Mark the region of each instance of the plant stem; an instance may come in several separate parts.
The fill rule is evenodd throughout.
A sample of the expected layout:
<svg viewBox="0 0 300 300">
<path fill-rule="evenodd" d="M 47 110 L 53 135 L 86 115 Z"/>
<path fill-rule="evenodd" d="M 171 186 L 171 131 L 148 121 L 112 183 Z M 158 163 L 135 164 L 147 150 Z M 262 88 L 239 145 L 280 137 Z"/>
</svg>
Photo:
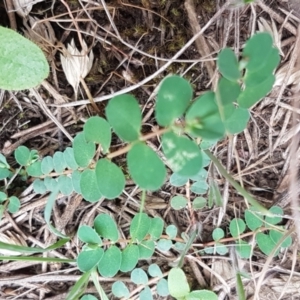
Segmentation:
<svg viewBox="0 0 300 300">
<path fill-rule="evenodd" d="M 141 141 L 145 141 L 157 136 L 159 136 L 169 131 L 171 129 L 169 128 L 163 128 L 153 132 L 152 132 L 140 137 L 139 140 Z M 108 160 L 121 155 L 127 153 L 130 149 L 132 147 L 133 143 L 131 143 L 120 149 L 107 155 Z"/>
</svg>

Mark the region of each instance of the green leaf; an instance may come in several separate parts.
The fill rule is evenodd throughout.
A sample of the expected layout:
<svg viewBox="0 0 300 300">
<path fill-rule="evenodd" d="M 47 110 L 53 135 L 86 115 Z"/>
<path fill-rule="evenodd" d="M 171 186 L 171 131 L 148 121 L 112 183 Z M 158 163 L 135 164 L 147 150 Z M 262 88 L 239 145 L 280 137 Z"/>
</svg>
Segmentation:
<svg viewBox="0 0 300 300">
<path fill-rule="evenodd" d="M 227 246 L 226 246 L 221 243 L 218 243 L 217 241 L 215 248 L 216 252 L 220 255 L 226 255 L 228 253 L 228 249 Z"/>
<path fill-rule="evenodd" d="M 64 175 L 62 175 L 58 177 L 57 181 L 60 191 L 62 194 L 67 196 L 71 194 L 74 191 L 71 177 Z"/>
<path fill-rule="evenodd" d="M 97 179 L 98 187 L 100 192 L 105 198 L 109 199 L 113 199 L 118 197 L 122 192 L 125 186 L 125 178 L 123 173 L 118 166 L 107 159 L 101 159 L 97 162 L 95 171 Z"/>
<path fill-rule="evenodd" d="M 44 180 L 44 184 L 46 188 L 45 192 L 46 190 L 51 191 L 54 191 L 58 186 L 57 180 L 53 178 L 49 177 L 46 177 Z M 42 189 L 40 191 L 41 193 L 44 189 L 40 183 L 37 184 L 41 185 L 38 187 Z M 45 193 L 44 191 L 42 194 Z M 38 178 L 37 180 L 39 180 Z"/>
<path fill-rule="evenodd" d="M 185 176 L 192 176 L 198 173 L 202 166 L 202 155 L 198 146 L 192 141 L 186 137 L 177 135 L 172 132 L 168 132 L 162 136 L 162 145 L 163 151 L 167 159 L 169 164 L 173 171 L 180 175 Z"/>
<path fill-rule="evenodd" d="M 79 228 L 77 233 L 78 237 L 82 242 L 90 244 L 97 244 L 101 245 L 102 243 L 101 239 L 98 234 L 94 229 L 89 226 L 85 225 L 81 225 Z"/>
<path fill-rule="evenodd" d="M 91 161 L 95 154 L 95 144 L 91 142 L 87 142 L 85 139 L 84 133 L 80 132 L 82 133 L 77 134 L 74 139 L 73 142 L 73 147 L 75 160 L 77 164 L 81 167 L 87 167 Z"/>
<path fill-rule="evenodd" d="M 230 117 L 226 119 L 224 123 L 225 125 L 226 131 L 231 134 L 237 134 L 243 131 L 247 126 L 248 122 L 250 119 L 250 114 L 248 110 L 240 107 L 237 107 L 236 109 L 235 107 Z"/>
<path fill-rule="evenodd" d="M 49 189 L 48 189 L 43 180 L 39 179 L 35 179 L 33 183 L 33 188 L 35 192 L 35 193 L 40 194 L 45 194 L 47 190 L 51 190 Z"/>
<path fill-rule="evenodd" d="M 206 169 L 202 168 L 201 168 L 199 172 L 193 176 L 190 176 L 189 178 L 194 181 L 206 181 L 208 176 L 208 173 Z M 207 156 L 204 152 L 203 155 Z"/>
<path fill-rule="evenodd" d="M 269 235 L 260 232 L 256 234 L 256 239 L 258 246 L 263 253 L 267 255 L 269 255 L 275 247 L 276 245 L 272 239 L 271 239 Z M 278 249 L 275 254 L 275 256 L 279 253 L 279 249 Z"/>
<path fill-rule="evenodd" d="M 93 117 L 90 117 L 85 124 L 83 130 L 85 137 L 86 141 L 88 142 L 92 142 L 100 144 L 103 150 L 104 155 L 108 152 L 111 142 L 111 129 L 109 123 L 104 119 L 100 117 L 96 116 Z"/>
<path fill-rule="evenodd" d="M 207 193 L 207 191 L 209 187 L 206 181 L 197 181 L 193 183 L 190 188 L 191 191 L 196 194 L 203 194 Z"/>
<path fill-rule="evenodd" d="M 239 95 L 241 91 L 240 85 L 236 82 L 234 82 L 224 78 L 221 78 L 218 83 L 217 90 L 215 95 L 217 100 L 217 104 L 219 105 L 219 108 L 220 112 L 223 108 L 223 107 L 234 102 L 236 102 Z"/>
<path fill-rule="evenodd" d="M 177 232 L 178 231 L 176 226 L 172 224 L 170 225 L 168 225 L 166 229 L 166 233 L 169 237 L 170 239 L 174 239 L 176 238 Z"/>
<path fill-rule="evenodd" d="M 181 77 L 175 75 L 166 77 L 160 84 L 158 92 L 156 105 L 155 110 L 156 119 L 159 125 L 163 126 L 167 126 L 172 124 L 176 119 L 183 115 L 189 103 L 192 98 L 193 92 L 192 88 L 189 82 Z"/>
<path fill-rule="evenodd" d="M 185 250 L 186 246 L 185 244 L 180 242 L 176 242 L 173 246 L 173 248 L 177 250 L 179 252 L 181 252 Z"/>
<path fill-rule="evenodd" d="M 139 299 L 142 300 L 153 300 L 152 292 L 150 288 L 148 287 L 150 286 L 145 286 L 143 290 L 140 293 Z"/>
<path fill-rule="evenodd" d="M 225 48 L 219 53 L 217 63 L 220 72 L 223 76 L 229 80 L 233 81 L 237 81 L 241 76 L 240 72 L 237 58 L 235 54 L 231 49 L 227 48 Z"/>
<path fill-rule="evenodd" d="M 245 210 L 245 220 L 248 227 L 253 231 L 254 231 L 259 228 L 263 225 L 263 217 L 262 215 L 257 213 L 259 211 L 253 207 L 248 208 L 250 209 Z"/>
<path fill-rule="evenodd" d="M 184 272 L 179 268 L 172 268 L 169 273 L 168 278 L 168 288 L 171 296 L 177 299 L 181 297 L 183 297 L 187 296 L 190 291 L 189 285 L 187 281 L 187 279 Z"/>
<path fill-rule="evenodd" d="M 44 54 L 40 48 L 34 43 L 24 37 L 13 30 L 0 26 L 0 51 L 1 55 L 0 60 L 0 67 L 1 71 L 0 78 L 0 89 L 9 90 L 19 90 L 28 89 L 36 86 L 42 82 L 42 80 L 49 76 L 49 66 Z"/>
<path fill-rule="evenodd" d="M 251 245 L 246 242 L 242 240 L 241 240 L 236 243 L 236 250 L 238 254 L 241 259 L 249 259 L 251 256 Z"/>
<path fill-rule="evenodd" d="M 148 272 L 151 277 L 162 277 L 163 275 L 163 274 L 160 268 L 157 264 L 151 264 L 148 268 Z"/>
<path fill-rule="evenodd" d="M 47 175 L 51 172 L 52 172 L 54 168 L 53 159 L 51 156 L 47 156 L 43 158 L 41 162 L 41 170 L 43 174 Z"/>
<path fill-rule="evenodd" d="M 242 234 L 245 230 L 246 229 L 246 225 L 244 221 L 245 220 L 243 220 L 239 218 L 233 218 L 235 219 L 231 220 L 229 227 L 230 232 L 233 237 L 237 237 Z"/>
<path fill-rule="evenodd" d="M 94 223 L 94 227 L 97 233 L 103 238 L 111 240 L 113 242 L 117 242 L 119 238 L 119 235 L 117 226 L 114 220 L 107 214 L 100 214 L 95 218 Z"/>
<path fill-rule="evenodd" d="M 280 61 L 280 59 L 279 52 L 277 48 L 273 48 L 270 54 L 265 63 L 264 67 L 260 69 L 256 72 L 249 72 L 247 69 L 246 74 L 244 79 L 245 85 L 249 87 L 253 86 L 256 86 L 267 79 L 274 71 L 278 65 Z"/>
<path fill-rule="evenodd" d="M 9 177 L 10 175 L 10 171 L 8 169 L 4 168 L 0 168 L 0 180 L 2 180 Z"/>
<path fill-rule="evenodd" d="M 264 67 L 273 48 L 273 43 L 272 38 L 270 34 L 265 32 L 263 33 L 258 33 L 254 35 L 247 41 L 245 46 L 243 50 L 243 57 L 248 60 L 247 61 L 246 69 L 251 72 L 257 71 L 264 68 Z"/>
<path fill-rule="evenodd" d="M 6 157 L 2 154 L 0 152 L 0 168 L 5 168 L 9 169 L 10 167 L 8 163 L 7 162 Z"/>
<path fill-rule="evenodd" d="M 270 208 L 269 211 L 270 212 L 275 215 L 278 215 L 273 217 L 266 216 L 265 221 L 267 226 L 269 224 L 275 225 L 281 222 L 282 221 L 282 217 L 284 213 L 283 212 L 282 208 L 278 206 L 274 206 Z"/>
<path fill-rule="evenodd" d="M 187 199 L 183 196 L 179 195 L 178 196 L 174 196 L 171 200 L 171 207 L 176 210 L 179 210 L 185 207 L 186 207 L 187 203 Z"/>
<path fill-rule="evenodd" d="M 158 282 L 156 287 L 157 291 L 157 294 L 162 297 L 167 297 L 169 294 L 168 283 L 166 279 L 165 278 L 161 278 Z"/>
<path fill-rule="evenodd" d="M 159 217 L 155 217 L 150 219 L 151 220 L 151 224 L 148 233 L 154 241 L 160 238 L 162 234 L 164 225 L 164 221 Z"/>
<path fill-rule="evenodd" d="M 148 282 L 148 277 L 146 273 L 143 269 L 139 268 L 135 268 L 131 273 L 131 281 L 136 284 L 139 285 L 141 284 L 146 285 Z"/>
<path fill-rule="evenodd" d="M 122 252 L 122 260 L 120 268 L 120 271 L 124 272 L 128 272 L 134 269 L 137 264 L 139 257 L 139 248 L 137 245 L 131 244 L 133 245 L 128 245 Z"/>
<path fill-rule="evenodd" d="M 113 98 L 109 101 L 105 111 L 108 121 L 117 135 L 124 141 L 130 142 L 138 140 L 140 134 L 142 118 L 141 115 L 141 111 L 138 102 L 133 95 L 125 94 L 124 95 L 120 95 Z"/>
<path fill-rule="evenodd" d="M 102 258 L 104 254 L 104 250 L 101 248 L 97 248 L 95 249 L 89 250 L 80 252 L 77 258 L 77 263 L 78 267 L 81 272 L 85 272 L 89 271 L 95 267 L 99 262 Z"/>
<path fill-rule="evenodd" d="M 224 235 L 224 230 L 220 228 L 215 228 L 213 231 L 212 236 L 214 241 L 217 241 L 223 238 L 224 238 L 225 234 Z"/>
<path fill-rule="evenodd" d="M 155 250 L 155 244 L 153 240 L 145 240 L 138 244 L 139 252 L 139 259 L 150 259 L 152 257 Z"/>
<path fill-rule="evenodd" d="M 21 203 L 20 205 L 20 201 L 16 196 L 13 196 L 9 197 L 8 211 L 11 213 L 15 213 L 19 210 Z"/>
<path fill-rule="evenodd" d="M 172 241 L 167 239 L 160 239 L 157 243 L 157 249 L 158 249 L 163 252 L 166 252 L 170 250 L 173 245 Z"/>
<path fill-rule="evenodd" d="M 28 166 L 26 170 L 29 176 L 35 177 L 39 177 L 43 175 L 43 173 L 41 167 L 41 161 L 37 161 L 32 164 Z"/>
<path fill-rule="evenodd" d="M 176 187 L 180 187 L 186 184 L 189 178 L 185 176 L 182 176 L 177 173 L 173 173 L 170 178 L 169 181 L 171 185 Z"/>
<path fill-rule="evenodd" d="M 277 244 L 283 236 L 285 234 L 276 230 L 270 230 L 270 231 L 269 235 L 272 240 L 275 244 Z M 281 247 L 286 248 L 291 246 L 292 244 L 292 240 L 291 236 L 289 236 L 282 242 Z"/>
<path fill-rule="evenodd" d="M 74 156 L 74 152 L 73 148 L 69 147 L 67 147 L 63 154 L 64 154 L 64 158 L 66 163 L 68 167 L 69 168 L 73 170 L 76 170 L 78 168 L 78 164 L 77 164 Z"/>
<path fill-rule="evenodd" d="M 119 298 L 126 297 L 124 298 L 129 298 L 130 294 L 129 290 L 128 289 L 125 284 L 121 281 L 115 281 L 112 286 L 112 292 L 114 295 L 115 296 Z"/>
<path fill-rule="evenodd" d="M 26 166 L 30 164 L 31 160 L 31 155 L 30 151 L 27 147 L 23 146 L 19 146 L 15 151 L 14 154 L 16 161 L 22 166 Z M 2 28 L 0 25 L 0 33 Z M 0 59 L 0 66 L 1 64 L 1 57 Z M 1 34 L 0 36 L 0 41 L 1 39 Z M 1 70 L 1 74 L 2 72 L 4 70 Z"/>
<path fill-rule="evenodd" d="M 99 201 L 102 196 L 102 195 L 99 190 L 97 181 L 97 177 L 95 171 L 95 169 L 87 169 L 82 172 L 80 179 L 80 188 L 82 195 L 86 201 L 94 202 Z"/>
<path fill-rule="evenodd" d="M 204 208 L 207 204 L 207 200 L 205 198 L 201 197 L 197 197 L 193 200 L 192 205 L 194 210 L 195 208 L 195 210 Z"/>
<path fill-rule="evenodd" d="M 53 163 L 55 172 L 59 173 L 63 173 L 63 172 L 67 166 L 63 153 L 59 151 L 56 151 L 53 157 Z"/>
<path fill-rule="evenodd" d="M 109 249 L 105 251 L 103 256 L 98 265 L 98 270 L 102 277 L 113 277 L 116 275 L 120 268 L 122 259 L 122 255 L 120 249 L 114 245 L 109 248 Z"/>
<path fill-rule="evenodd" d="M 6 193 L 2 192 L 0 192 L 0 203 L 2 203 L 8 199 L 8 197 Z"/>
<path fill-rule="evenodd" d="M 88 295 L 84 295 L 84 296 L 79 299 L 81 300 L 96 300 L 98 299 L 94 296 L 90 294 L 86 294 Z"/>
<path fill-rule="evenodd" d="M 129 172 L 133 180 L 143 189 L 153 191 L 159 189 L 163 184 L 165 180 L 166 176 L 166 168 L 161 160 L 153 150 L 143 143 L 140 142 L 133 145 L 133 147 L 129 151 L 127 155 L 127 161 Z"/>
<path fill-rule="evenodd" d="M 197 291 L 193 291 L 186 296 L 185 299 L 188 300 L 218 300 L 218 296 L 213 292 L 208 290 L 195 290 Z"/>
<path fill-rule="evenodd" d="M 215 101 L 215 93 L 211 92 L 207 92 L 196 99 L 187 112 L 186 117 L 186 121 L 188 126 L 187 129 L 193 135 L 201 137 L 208 140 L 214 140 L 222 138 L 225 132 L 225 130 L 219 111 L 218 107 Z"/>
<path fill-rule="evenodd" d="M 239 95 L 238 100 L 238 104 L 243 108 L 249 108 L 253 106 L 255 104 L 262 98 L 268 94 L 271 90 L 275 82 L 275 76 L 272 74 L 259 84 L 255 86 L 246 87 L 244 91 Z"/>
<path fill-rule="evenodd" d="M 77 170 L 76 170 L 71 174 L 72 184 L 75 192 L 79 194 L 82 194 L 80 186 L 81 175 L 82 173 Z"/>
<path fill-rule="evenodd" d="M 137 213 L 132 220 L 130 226 L 130 235 L 133 241 L 142 241 L 149 231 L 151 223 L 151 219 L 149 218 L 147 214 L 143 213 Z"/>
</svg>

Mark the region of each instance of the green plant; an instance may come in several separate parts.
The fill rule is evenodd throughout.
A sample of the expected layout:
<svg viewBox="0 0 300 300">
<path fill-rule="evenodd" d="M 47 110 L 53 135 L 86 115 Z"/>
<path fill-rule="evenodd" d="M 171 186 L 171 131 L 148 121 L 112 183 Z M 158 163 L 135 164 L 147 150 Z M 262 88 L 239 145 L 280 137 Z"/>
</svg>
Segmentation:
<svg viewBox="0 0 300 300">
<path fill-rule="evenodd" d="M 14 31 L 0 26 L 0 67 L 1 71 L 0 78 L 0 88 L 8 90 L 19 90 L 31 88 L 36 86 L 49 75 L 49 66 L 45 57 L 45 56 L 40 48 L 32 42 Z"/>
<path fill-rule="evenodd" d="M 244 130 L 250 117 L 249 109 L 271 90 L 275 79 L 274 71 L 279 62 L 278 50 L 273 47 L 272 39 L 268 33 L 259 33 L 248 40 L 239 60 L 231 49 L 227 48 L 220 52 L 217 63 L 221 76 L 215 92 L 209 91 L 192 101 L 193 91 L 189 82 L 178 76 L 167 76 L 159 86 L 155 108 L 155 117 L 159 127 L 157 131 L 142 135 L 142 114 L 137 100 L 131 95 L 116 96 L 109 101 L 105 111 L 106 119 L 96 116 L 89 118 L 84 125 L 83 131 L 76 135 L 71 147 L 55 153 L 53 157 L 47 156 L 39 159 L 37 152 L 21 145 L 15 152 L 15 159 L 21 167 L 16 171 L 8 164 L 4 156 L 0 156 L 0 179 L 4 180 L 3 199 L 15 209 L 17 200 L 10 195 L 10 183 L 18 173 L 25 180 L 33 180 L 33 187 L 36 193 L 42 194 L 51 192 L 45 208 L 45 220 L 51 231 L 65 240 L 65 236 L 51 225 L 51 212 L 58 192 L 68 196 L 73 192 L 80 194 L 89 202 L 97 202 L 101 198 L 114 199 L 121 195 L 126 183 L 126 178 L 130 177 L 143 191 L 156 191 L 165 183 L 167 172 L 166 163 L 173 173 L 169 182 L 177 187 L 183 185 L 188 181 L 194 181 L 190 189 L 197 194 L 209 193 L 208 202 L 203 198 L 197 197 L 191 206 L 182 195 L 175 196 L 171 201 L 171 205 L 176 209 L 184 208 L 188 204 L 189 209 L 199 209 L 206 205 L 221 204 L 222 198 L 214 181 L 207 182 L 207 172 L 205 168 L 210 162 L 214 163 L 221 173 L 247 200 L 253 206 L 245 214 L 246 223 L 250 230 L 263 231 L 262 226 L 268 226 L 268 241 L 272 241 L 272 248 L 267 248 L 262 242 L 267 236 L 261 232 L 256 233 L 257 245 L 267 255 L 282 238 L 282 228 L 273 226 L 280 222 L 280 218 L 274 219 L 274 214 L 281 215 L 275 207 L 269 211 L 262 206 L 235 182 L 208 149 L 226 135 L 236 134 Z M 131 278 L 134 283 L 143 285 L 143 299 L 150 299 L 147 274 L 140 268 L 135 268 L 139 260 L 152 257 L 155 247 L 161 251 L 167 251 L 172 247 L 178 251 L 181 257 L 177 268 L 172 268 L 169 274 L 154 273 L 148 269 L 150 276 L 157 274 L 157 291 L 160 295 L 169 293 L 177 299 L 202 299 L 204 294 L 207 299 L 216 299 L 213 292 L 204 290 L 191 292 L 181 269 L 184 256 L 189 250 L 197 234 L 196 230 L 177 238 L 177 229 L 172 224 L 166 228 L 166 235 L 162 235 L 164 222 L 158 218 L 151 218 L 143 212 L 145 201 L 145 193 L 141 203 L 140 212 L 133 218 L 125 241 L 120 239 L 117 224 L 108 214 L 101 214 L 95 218 L 93 227 L 81 226 L 77 233 L 79 238 L 84 244 L 77 258 L 77 264 L 83 275 L 70 292 L 68 299 L 74 299 L 81 296 L 91 276 L 99 294 L 104 299 L 108 299 L 97 280 L 98 274 L 108 277 L 113 277 L 119 272 L 131 272 Z M 230 232 L 236 243 L 237 252 L 243 257 L 249 257 L 251 252 L 248 243 L 240 237 L 246 228 L 245 222 L 241 219 L 233 219 L 230 224 Z M 222 229 L 218 228 L 213 231 L 213 247 L 207 247 L 203 250 L 210 253 L 217 252 L 224 255 L 228 249 L 222 240 L 225 234 Z M 148 146 L 147 141 L 161 135 L 162 150 L 166 164 L 152 148 Z M 129 292 L 123 282 L 117 282 L 113 287 L 113 292 L 116 296 L 127 297 Z M 127 145 L 111 153 L 112 130 L 115 135 Z M 126 154 L 126 165 L 119 166 L 116 157 Z M 281 243 L 281 247 L 287 247 L 291 241 L 287 240 Z M 121 241 L 126 244 L 124 249 L 119 248 Z M 163 279 L 168 275 L 168 280 Z"/>
</svg>

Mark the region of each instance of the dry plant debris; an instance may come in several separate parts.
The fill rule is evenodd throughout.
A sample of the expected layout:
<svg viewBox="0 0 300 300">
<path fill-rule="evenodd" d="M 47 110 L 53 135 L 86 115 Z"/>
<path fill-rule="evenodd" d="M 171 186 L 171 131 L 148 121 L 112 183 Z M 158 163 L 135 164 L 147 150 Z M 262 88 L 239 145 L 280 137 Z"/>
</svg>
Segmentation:
<svg viewBox="0 0 300 300">
<path fill-rule="evenodd" d="M 199 95 L 211 88 L 217 75 L 212 58 L 225 46 L 232 47 L 236 53 L 240 52 L 245 41 L 255 32 L 262 29 L 272 32 L 275 42 L 281 53 L 281 64 L 276 73 L 276 84 L 271 94 L 252 109 L 252 120 L 244 132 L 215 146 L 214 152 L 232 176 L 268 208 L 275 202 L 284 208 L 286 216 L 283 224 L 288 228 L 292 227 L 294 209 L 290 209 L 291 193 L 289 187 L 295 176 L 288 171 L 290 162 L 298 166 L 298 154 L 291 151 L 291 143 L 299 131 L 299 109 L 292 104 L 299 94 L 299 69 L 297 48 L 299 20 L 297 14 L 297 1 L 261 1 L 245 6 L 236 6 L 221 11 L 225 1 L 196 0 L 192 1 L 89 1 L 25 1 L 26 6 L 19 1 L 6 1 L 0 4 L 0 24 L 21 31 L 44 50 L 51 65 L 51 75 L 38 90 L 15 92 L 0 92 L 0 152 L 9 155 L 20 145 L 25 145 L 32 149 L 37 149 L 42 156 L 52 155 L 57 149 L 64 149 L 68 147 L 73 137 L 83 127 L 83 122 L 92 114 L 90 96 L 94 99 L 100 116 L 104 112 L 106 101 L 119 93 L 129 91 L 139 98 L 148 132 L 155 131 L 157 124 L 153 123 L 154 91 L 161 79 L 171 73 L 182 75 L 190 81 Z M 297 279 L 299 275 L 297 237 L 294 237 L 293 246 L 283 251 L 276 258 L 268 257 L 256 249 L 251 261 L 242 259 L 235 260 L 232 256 L 207 255 L 200 258 L 191 254 L 187 254 L 186 272 L 192 287 L 210 287 L 219 294 L 219 299 L 237 299 L 235 275 L 237 271 L 247 272 L 251 278 L 243 278 L 247 299 L 298 299 L 300 294 Z M 2 261 L 0 267 L 0 299 L 65 299 L 69 289 L 80 277 L 78 270 L 70 264 L 27 263 Z M 141 191 L 128 179 L 123 195 L 114 201 L 107 201 L 94 205 L 73 197 L 58 197 L 54 211 L 53 222 L 58 229 L 69 235 L 74 234 L 79 226 L 85 224 L 90 225 L 95 216 L 101 212 L 111 213 L 125 232 L 133 217 L 139 210 Z M 5 214 L 0 224 L 0 240 L 46 248 L 57 239 L 48 229 L 42 216 L 47 199 L 34 193 L 31 186 L 23 191 L 24 183 L 19 182 L 15 192 L 21 198 L 22 208 L 12 216 Z M 201 228 L 201 235 L 193 246 L 212 241 L 212 232 L 217 227 L 228 228 L 230 220 L 241 216 L 246 208 L 242 197 L 235 192 L 214 167 L 210 167 L 209 174 L 222 191 L 222 197 L 226 207 L 204 208 L 194 214 Z M 160 191 L 148 194 L 146 198 L 146 209 L 150 216 L 162 216 L 167 224 L 176 224 L 182 233 L 187 230 L 191 221 L 188 213 L 172 210 L 169 201 L 175 195 L 184 195 L 192 200 L 198 195 L 190 192 L 190 185 L 177 188 L 167 183 Z M 84 63 L 85 71 L 79 73 L 87 85 L 77 94 L 79 77 L 70 82 L 66 73 L 62 58 L 70 44 L 77 58 L 85 57 L 92 64 Z M 64 248 L 52 251 L 49 255 L 59 258 L 76 258 L 81 245 L 75 236 Z M 163 268 L 177 256 L 171 251 L 163 253 L 157 252 L 153 260 Z M 195 38 L 196 43 L 187 47 L 188 40 L 202 28 L 202 34 Z M 102 287 L 109 293 L 113 280 L 102 281 Z M 150 145 L 159 152 L 161 145 L 154 139 Z M 112 146 L 116 149 L 121 148 L 121 142 L 117 138 Z M 94 293 L 95 289 L 91 283 L 87 292 Z M 194 33 L 193 22 L 197 21 L 199 26 Z M 199 40 L 206 51 L 200 53 Z M 121 278 L 129 283 L 131 278 Z"/>
</svg>

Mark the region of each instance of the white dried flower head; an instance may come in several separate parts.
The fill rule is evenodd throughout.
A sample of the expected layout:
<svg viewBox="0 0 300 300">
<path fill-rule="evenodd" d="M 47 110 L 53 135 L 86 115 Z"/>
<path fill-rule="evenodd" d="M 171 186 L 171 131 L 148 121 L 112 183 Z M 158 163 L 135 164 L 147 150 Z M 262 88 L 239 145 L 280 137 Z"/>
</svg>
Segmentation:
<svg viewBox="0 0 300 300">
<path fill-rule="evenodd" d="M 271 19 L 271 24 L 264 19 L 265 18 L 260 17 L 258 23 L 258 25 L 259 31 L 263 32 L 267 32 L 270 33 L 273 39 L 275 45 L 278 49 L 281 56 L 283 57 L 285 56 L 281 48 L 281 40 L 282 34 L 278 32 L 276 25 L 273 19 Z"/>
<path fill-rule="evenodd" d="M 84 79 L 90 71 L 92 67 L 94 56 L 92 50 L 88 56 L 87 53 L 87 44 L 83 41 L 81 53 L 76 47 L 75 44 L 72 38 L 70 45 L 69 43 L 65 52 L 65 55 L 60 55 L 63 70 L 66 76 L 67 80 L 74 90 L 77 99 L 77 93 L 80 81 L 80 78 Z"/>
</svg>

